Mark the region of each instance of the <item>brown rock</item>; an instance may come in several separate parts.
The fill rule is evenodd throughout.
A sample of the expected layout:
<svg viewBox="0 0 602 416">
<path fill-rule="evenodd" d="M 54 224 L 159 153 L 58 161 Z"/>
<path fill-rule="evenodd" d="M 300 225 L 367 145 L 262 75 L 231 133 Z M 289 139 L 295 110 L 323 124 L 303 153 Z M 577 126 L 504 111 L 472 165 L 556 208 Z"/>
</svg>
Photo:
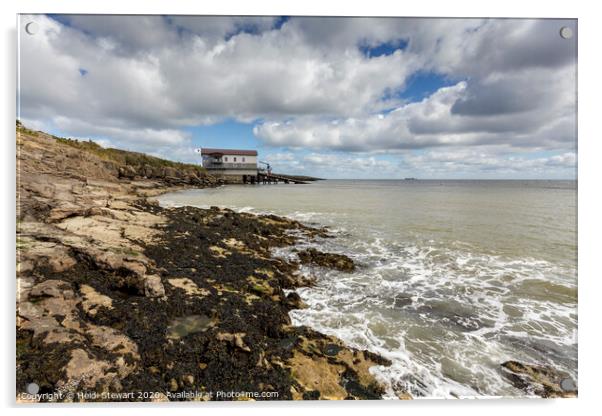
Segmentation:
<svg viewBox="0 0 602 416">
<path fill-rule="evenodd" d="M 101 294 L 88 285 L 82 285 L 79 290 L 83 297 L 82 296 L 81 306 L 85 313 L 92 317 L 96 315 L 99 309 L 103 307 L 110 309 L 112 309 L 112 299 L 107 296 Z"/>
<path fill-rule="evenodd" d="M 109 327 L 101 326 L 95 326 L 89 325 L 89 328 L 86 330 L 86 334 L 90 336 L 92 340 L 92 345 L 99 347 L 116 354 L 124 355 L 128 355 L 135 360 L 139 359 L 138 349 L 136 344 L 128 337 L 119 331 Z"/>
<path fill-rule="evenodd" d="M 74 294 L 71 289 L 69 284 L 60 280 L 50 279 L 42 282 L 34 286 L 29 293 L 29 297 L 62 297 L 73 298 Z"/>
<path fill-rule="evenodd" d="M 133 179 L 137 176 L 137 172 L 135 168 L 131 166 L 124 166 L 119 168 L 119 177 L 122 178 Z"/>
<path fill-rule="evenodd" d="M 340 379 L 345 370 L 343 366 L 330 364 L 326 358 L 315 357 L 311 358 L 299 352 L 295 352 L 294 357 L 290 360 L 291 366 L 291 374 L 296 381 L 307 391 L 318 391 L 320 399 L 335 400 L 343 400 L 348 396 L 347 391 L 340 385 Z"/>
<path fill-rule="evenodd" d="M 168 280 L 169 284 L 177 288 L 183 289 L 188 295 L 204 297 L 210 294 L 210 291 L 206 289 L 198 287 L 191 279 L 187 278 L 172 278 Z"/>
<path fill-rule="evenodd" d="M 516 361 L 508 361 L 501 364 L 503 374 L 515 387 L 523 391 L 529 395 L 536 395 L 545 398 L 572 397 L 577 397 L 578 392 L 575 383 L 568 375 L 561 372 L 550 367 L 520 363 Z"/>
<path fill-rule="evenodd" d="M 220 341 L 224 341 L 229 342 L 233 344 L 238 348 L 244 351 L 249 352 L 252 350 L 245 344 L 243 339 L 246 334 L 244 333 L 227 333 L 219 332 L 216 338 Z"/>
<path fill-rule="evenodd" d="M 147 275 L 144 279 L 144 292 L 145 296 L 154 298 L 161 297 L 165 297 L 165 289 L 161 281 L 160 276 L 156 275 Z"/>
<path fill-rule="evenodd" d="M 169 383 L 169 389 L 172 393 L 173 392 L 177 391 L 179 387 L 177 381 L 176 382 L 175 378 L 172 378 Z"/>
<path fill-rule="evenodd" d="M 305 304 L 297 292 L 292 292 L 288 294 L 286 298 L 286 302 L 289 307 L 293 309 L 302 309 L 307 308 L 307 304 Z"/>
<path fill-rule="evenodd" d="M 339 254 L 321 252 L 313 248 L 311 248 L 298 252 L 297 254 L 301 262 L 304 264 L 312 263 L 324 267 L 335 269 L 341 271 L 350 272 L 355 270 L 355 265 L 352 259 L 347 256 Z"/>
<path fill-rule="evenodd" d="M 300 336 L 301 342 L 294 346 L 292 358 L 288 359 L 286 365 L 290 367 L 292 376 L 300 386 L 293 395 L 298 399 L 345 399 L 349 398 L 364 399 L 378 399 L 384 394 L 384 389 L 370 372 L 370 368 L 376 365 L 390 365 L 391 362 L 375 354 L 346 347 L 341 341 L 334 337 L 325 336 L 309 331 L 306 336 Z"/>
<path fill-rule="evenodd" d="M 62 384 L 75 387 L 79 386 L 83 386 L 87 388 L 93 388 L 99 380 L 108 383 L 116 377 L 116 373 L 111 373 L 107 371 L 112 367 L 108 362 L 90 357 L 87 352 L 82 349 L 74 349 L 71 353 L 71 358 L 66 367 L 66 376 L 67 380 Z"/>
</svg>

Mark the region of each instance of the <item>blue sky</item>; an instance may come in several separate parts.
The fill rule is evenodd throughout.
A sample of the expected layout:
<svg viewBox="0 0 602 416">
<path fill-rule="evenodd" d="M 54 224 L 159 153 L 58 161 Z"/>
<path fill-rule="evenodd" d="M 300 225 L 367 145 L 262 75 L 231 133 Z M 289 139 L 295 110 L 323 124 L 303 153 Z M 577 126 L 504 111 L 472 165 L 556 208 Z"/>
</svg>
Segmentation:
<svg viewBox="0 0 602 416">
<path fill-rule="evenodd" d="M 191 127 L 186 129 L 191 134 L 193 146 L 200 148 L 204 147 L 254 149 L 258 150 L 260 159 L 272 164 L 277 169 L 291 171 L 291 166 L 286 163 L 282 163 L 280 159 L 283 154 L 294 154 L 299 157 L 305 157 L 312 154 L 312 150 L 308 149 L 266 145 L 253 134 L 253 129 L 255 122 L 244 123 L 229 119 L 216 124 Z M 386 97 L 388 99 L 394 98 L 403 100 L 408 103 L 421 101 L 441 88 L 453 85 L 460 80 L 451 80 L 448 76 L 431 72 L 418 71 L 409 78 L 405 87 Z M 398 43 L 386 43 L 374 47 L 360 46 L 360 49 L 364 55 L 374 57 L 390 55 L 397 50 L 404 50 L 408 43 L 402 41 Z M 325 167 L 315 175 L 333 178 L 348 178 L 356 173 L 345 171 L 341 172 Z M 395 178 L 412 177 L 420 174 L 424 176 L 419 170 L 406 168 L 400 165 L 395 174 Z M 399 165 L 397 155 L 380 154 L 371 156 L 377 160 L 389 163 L 393 165 Z M 364 172 L 362 178 L 378 178 L 382 176 L 377 172 Z M 296 166 L 292 169 L 293 173 L 308 174 L 307 170 Z M 538 152 L 527 156 L 532 159 L 545 156 L 548 152 Z M 345 158 L 344 152 L 333 152 L 338 157 Z M 416 150 L 412 153 L 419 156 L 425 152 L 421 150 Z M 385 114 L 394 108 L 383 110 Z M 386 177 L 391 176 L 388 171 Z M 471 177 L 467 174 L 466 179 Z"/>
<path fill-rule="evenodd" d="M 565 40 L 558 35 L 560 27 L 569 26 L 577 33 L 574 20 L 260 17 L 21 15 L 22 26 L 34 20 L 40 27 L 38 34 L 20 36 L 20 65 L 19 118 L 28 126 L 63 136 L 97 140 L 101 145 L 145 152 L 174 160 L 198 163 L 197 147 L 257 148 L 261 159 L 270 162 L 278 171 L 334 178 L 401 178 L 409 176 L 425 178 L 575 178 L 576 161 L 576 38 Z M 45 68 L 44 78 L 35 68 Z"/>
</svg>

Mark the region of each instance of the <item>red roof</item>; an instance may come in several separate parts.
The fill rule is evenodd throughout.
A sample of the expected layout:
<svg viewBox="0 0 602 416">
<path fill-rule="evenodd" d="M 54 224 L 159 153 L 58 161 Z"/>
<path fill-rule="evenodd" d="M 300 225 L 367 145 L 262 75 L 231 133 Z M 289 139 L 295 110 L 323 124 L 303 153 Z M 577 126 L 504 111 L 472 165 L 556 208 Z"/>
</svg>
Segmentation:
<svg viewBox="0 0 602 416">
<path fill-rule="evenodd" d="M 201 148 L 201 155 L 213 155 L 217 154 L 224 155 L 230 155 L 251 156 L 257 156 L 257 150 L 251 150 L 229 149 L 223 149 L 205 148 Z"/>
</svg>

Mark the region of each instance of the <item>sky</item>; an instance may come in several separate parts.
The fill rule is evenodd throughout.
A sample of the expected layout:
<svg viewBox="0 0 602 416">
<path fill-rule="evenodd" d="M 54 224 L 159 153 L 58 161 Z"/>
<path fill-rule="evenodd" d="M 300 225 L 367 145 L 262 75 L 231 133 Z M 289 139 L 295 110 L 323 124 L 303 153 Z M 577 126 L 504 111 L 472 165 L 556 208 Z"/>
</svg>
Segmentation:
<svg viewBox="0 0 602 416">
<path fill-rule="evenodd" d="M 28 127 L 66 137 L 96 140 L 100 145 L 144 152 L 173 160 L 200 164 L 197 147 L 258 149 L 260 160 L 270 162 L 275 172 L 332 178 L 515 179 L 576 179 L 576 51 L 576 20 L 506 19 L 363 18 L 194 16 L 20 15 L 18 117 Z M 567 40 L 559 35 L 561 27 L 572 27 L 574 36 Z M 35 22 L 38 29 L 32 36 L 25 31 L 26 23 Z"/>
</svg>

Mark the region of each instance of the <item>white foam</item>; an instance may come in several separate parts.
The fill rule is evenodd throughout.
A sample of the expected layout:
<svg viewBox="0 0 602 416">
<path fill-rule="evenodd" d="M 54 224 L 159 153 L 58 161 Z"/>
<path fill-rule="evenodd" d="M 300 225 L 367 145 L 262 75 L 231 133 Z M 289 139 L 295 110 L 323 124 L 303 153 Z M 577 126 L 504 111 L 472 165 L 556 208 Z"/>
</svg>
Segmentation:
<svg viewBox="0 0 602 416">
<path fill-rule="evenodd" d="M 351 346 L 376 352 L 393 361 L 390 367 L 377 366 L 370 370 L 387 386 L 386 398 L 395 398 L 402 389 L 426 397 L 479 397 L 516 396 L 522 394 L 501 377 L 498 364 L 510 359 L 553 365 L 576 378 L 576 367 L 571 360 L 576 360 L 577 311 L 575 302 L 560 303 L 537 296 L 527 296 L 518 289 L 527 281 L 550 282 L 569 288 L 576 288 L 575 269 L 532 257 L 511 257 L 483 251 L 466 242 L 458 241 L 445 242 L 417 237 L 397 238 L 385 230 L 360 230 L 342 214 L 304 211 L 280 212 L 258 209 L 251 206 L 224 206 L 238 212 L 284 215 L 303 223 L 328 225 L 338 238 L 309 240 L 300 235 L 300 247 L 316 246 L 319 250 L 349 255 L 359 266 L 354 273 L 345 273 L 304 266 L 299 270 L 302 275 L 316 275 L 319 281 L 315 286 L 296 290 L 309 308 L 290 311 L 291 319 L 295 325 L 306 325 L 321 332 L 337 336 Z M 297 256 L 290 247 L 274 249 L 274 255 L 293 261 Z M 163 206 L 181 206 L 176 199 L 165 198 L 160 201 Z M 196 207 L 209 208 L 206 204 Z"/>
<path fill-rule="evenodd" d="M 299 293 L 310 308 L 290 312 L 294 324 L 311 326 L 319 331 L 337 336 L 353 347 L 370 349 L 393 361 L 393 366 L 375 368 L 373 373 L 388 385 L 388 398 L 396 398 L 396 390 L 405 389 L 429 397 L 455 397 L 514 396 L 522 394 L 500 377 L 499 364 L 510 359 L 521 358 L 545 361 L 545 357 L 536 357 L 503 342 L 502 336 L 551 342 L 558 346 L 574 346 L 576 339 L 576 322 L 575 305 L 525 298 L 513 292 L 513 285 L 528 279 L 560 279 L 558 267 L 545 261 L 529 258 L 506 259 L 500 256 L 473 253 L 465 244 L 458 244 L 458 248 L 443 248 L 431 240 L 424 245 L 405 245 L 388 242 L 381 238 L 370 240 L 341 241 L 337 239 L 324 242 L 329 251 L 344 251 L 345 244 L 354 251 L 346 253 L 361 265 L 359 270 L 351 274 L 322 271 L 316 287 L 299 289 Z M 439 325 L 446 319 L 445 314 L 417 313 L 420 307 L 430 306 L 443 302 L 463 308 L 473 314 L 453 318 L 468 331 Z M 412 312 L 395 314 L 392 297 L 396 294 L 409 294 Z M 442 362 L 456 363 L 460 367 L 461 381 L 456 380 L 443 369 Z M 416 339 L 416 332 L 424 329 L 432 326 L 433 334 L 422 340 Z M 510 317 L 504 310 L 505 305 L 517 308 L 523 315 Z M 414 344 L 423 342 L 425 352 L 406 346 L 406 336 Z M 561 363 L 553 364 L 575 376 L 574 369 Z M 529 331 L 513 331 L 523 324 Z M 379 333 L 374 332 L 370 325 L 379 325 Z"/>
</svg>

